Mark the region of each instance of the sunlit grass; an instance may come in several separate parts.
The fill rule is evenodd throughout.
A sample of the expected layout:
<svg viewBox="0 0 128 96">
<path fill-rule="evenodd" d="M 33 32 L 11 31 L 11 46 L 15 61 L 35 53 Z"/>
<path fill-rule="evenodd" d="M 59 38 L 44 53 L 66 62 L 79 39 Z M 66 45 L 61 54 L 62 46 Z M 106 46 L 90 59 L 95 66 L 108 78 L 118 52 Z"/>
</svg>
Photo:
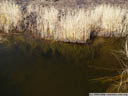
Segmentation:
<svg viewBox="0 0 128 96">
<path fill-rule="evenodd" d="M 35 12 L 37 15 L 37 20 L 36 18 L 38 32 L 42 38 L 50 38 L 56 40 L 72 42 L 86 42 L 89 38 L 90 40 L 90 34 L 95 34 L 95 36 L 116 36 L 121 37 L 126 35 L 128 30 L 128 17 L 127 10 L 119 7 L 120 6 L 103 5 L 99 5 L 93 8 L 91 8 L 85 11 L 85 10 L 81 8 L 65 10 L 66 9 L 62 9 L 61 14 L 58 9 L 57 10 L 54 6 L 48 7 L 36 6 L 32 4 L 31 3 L 28 7 L 28 13 L 33 12 Z"/>
<path fill-rule="evenodd" d="M 75 41 L 73 42 L 77 41 L 75 42 L 79 41 L 82 42 L 80 41 L 86 42 L 86 40 L 90 38 L 90 34 L 91 30 L 92 30 L 90 25 L 91 23 L 90 19 L 89 18 L 89 13 L 85 12 L 85 10 L 84 9 L 80 9 L 76 10 L 72 10 L 63 16 L 62 17 L 60 21 L 60 30 L 62 31 L 58 32 L 61 36 L 62 37 L 59 37 L 59 34 L 58 37 L 59 38 L 61 39 L 62 38 L 65 40 L 72 41 L 70 42 Z"/>
<path fill-rule="evenodd" d="M 58 26 L 57 27 L 58 17 L 58 10 L 53 7 L 47 7 L 49 8 L 45 7 L 44 8 L 40 7 L 37 13 L 38 14 L 36 19 L 37 21 L 37 30 L 40 32 L 41 38 L 54 38 L 54 36 L 56 32 L 56 30 Z"/>
<path fill-rule="evenodd" d="M 103 35 L 105 36 L 109 36 L 111 35 L 114 36 L 112 35 L 117 36 L 121 36 L 127 34 L 128 28 L 128 21 L 127 10 L 125 9 L 123 9 L 118 6 L 102 5 L 98 6 L 97 6 L 94 11 L 94 14 L 97 14 L 94 16 L 98 16 L 98 17 L 100 25 L 102 31 L 98 33 Z M 97 15 L 101 15 L 99 16 Z"/>
<path fill-rule="evenodd" d="M 6 1 L 8 0 L 1 2 L 0 5 L 0 30 L 8 33 L 10 31 L 14 29 L 19 26 L 20 26 L 20 23 L 22 19 L 22 14 L 20 8 L 20 6 L 16 4 L 12 1 Z"/>
<path fill-rule="evenodd" d="M 60 41 L 84 43 L 93 35 L 96 36 L 109 36 L 107 37 L 114 36 L 119 37 L 126 36 L 128 33 L 128 16 L 127 9 L 119 7 L 120 6 L 108 5 L 109 4 L 98 5 L 93 8 L 89 8 L 85 10 L 84 8 L 79 8 L 71 9 L 73 8 L 62 9 L 58 9 L 54 7 L 56 6 L 45 6 L 41 4 L 36 2 L 32 2 L 26 6 L 26 12 L 22 12 L 21 9 L 20 5 L 18 5 L 12 1 L 4 1 L 0 3 L 0 29 L 8 33 L 10 30 L 14 30 L 15 28 L 20 27 L 28 29 L 35 34 L 39 36 L 43 39 L 48 39 Z M 20 24 L 22 20 L 25 23 Z"/>
</svg>

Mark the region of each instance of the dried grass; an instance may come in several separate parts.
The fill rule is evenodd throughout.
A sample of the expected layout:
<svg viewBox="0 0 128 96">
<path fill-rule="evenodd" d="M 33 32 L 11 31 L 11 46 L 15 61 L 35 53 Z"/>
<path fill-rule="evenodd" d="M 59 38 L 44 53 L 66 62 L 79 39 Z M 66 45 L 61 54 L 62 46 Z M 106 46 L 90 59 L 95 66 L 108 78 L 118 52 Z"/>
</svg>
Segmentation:
<svg viewBox="0 0 128 96">
<path fill-rule="evenodd" d="M 3 1 L 0 5 L 0 29 L 6 31 L 4 32 L 8 32 L 16 27 L 20 26 L 20 22 L 24 17 L 27 18 L 29 17 L 29 19 L 25 19 L 22 21 L 24 21 L 23 25 L 27 27 L 22 27 L 28 29 L 32 31 L 34 34 L 38 34 L 41 38 L 46 39 L 60 40 L 61 41 L 84 43 L 89 39 L 92 34 L 96 36 L 106 36 L 110 37 L 111 36 L 115 36 L 119 37 L 126 36 L 128 33 L 128 16 L 127 9 L 119 7 L 120 6 L 106 5 L 108 4 L 99 5 L 93 8 L 87 9 L 85 12 L 85 9 L 81 8 L 71 9 L 65 10 L 67 9 L 60 9 L 62 10 L 57 9 L 53 6 L 45 6 L 39 3 L 35 2 L 31 2 L 27 7 L 27 12 L 22 15 L 22 13 L 20 9 L 20 6 L 11 1 Z"/>
<path fill-rule="evenodd" d="M 19 26 L 22 19 L 22 14 L 20 8 L 20 6 L 16 4 L 12 1 L 6 1 L 8 0 L 1 2 L 0 5 L 0 30 L 1 30 L 8 33 L 9 31 L 14 29 L 15 28 Z"/>
<path fill-rule="evenodd" d="M 94 11 L 95 14 L 99 14 L 98 18 L 98 20 L 100 16 L 100 20 L 99 23 L 100 21 L 100 26 L 102 31 L 98 33 L 103 35 L 106 36 L 122 36 L 126 35 L 126 34 L 128 30 L 128 19 L 127 10 L 125 9 L 123 9 L 118 6 L 104 5 L 99 5 L 101 6 L 97 6 L 95 9 L 95 13 Z"/>
</svg>

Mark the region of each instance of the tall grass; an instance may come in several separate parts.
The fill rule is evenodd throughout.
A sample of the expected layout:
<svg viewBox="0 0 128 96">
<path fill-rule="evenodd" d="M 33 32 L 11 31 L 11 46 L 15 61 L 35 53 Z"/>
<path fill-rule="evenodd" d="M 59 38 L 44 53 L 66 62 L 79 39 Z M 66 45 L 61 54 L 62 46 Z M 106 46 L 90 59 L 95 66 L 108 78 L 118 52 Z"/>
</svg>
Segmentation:
<svg viewBox="0 0 128 96">
<path fill-rule="evenodd" d="M 105 35 L 103 36 L 109 36 L 113 35 L 116 36 L 120 36 L 125 35 L 125 34 L 128 30 L 128 17 L 127 10 L 125 9 L 123 9 L 118 6 L 103 5 L 97 6 L 94 11 L 94 14 L 96 14 L 95 17 L 97 14 L 98 18 L 95 19 L 99 19 L 100 25 L 102 31 L 98 33 Z M 100 20 L 99 18 L 100 16 Z"/>
<path fill-rule="evenodd" d="M 59 23 L 60 27 L 60 29 L 61 31 L 57 33 L 59 33 L 58 38 L 62 39 L 66 41 L 66 40 L 71 42 L 75 41 L 73 42 L 86 42 L 86 40 L 90 38 L 90 33 L 92 29 L 91 28 L 90 23 L 91 23 L 89 19 L 89 13 L 86 13 L 84 9 L 81 9 L 77 10 L 72 10 L 68 12 L 63 16 L 62 17 Z"/>
<path fill-rule="evenodd" d="M 85 12 L 85 10 L 83 9 L 72 10 L 65 12 L 59 13 L 61 12 L 54 7 L 52 5 L 51 7 L 47 7 L 37 6 L 36 9 L 32 10 L 32 5 L 29 5 L 28 9 L 28 13 L 35 12 L 36 12 L 37 16 L 36 20 L 37 24 L 37 28 L 38 32 L 42 38 L 49 39 L 49 38 L 51 39 L 63 41 L 74 42 L 86 42 L 87 39 L 89 39 L 91 30 L 92 30 L 90 25 L 91 23 L 89 19 L 89 13 L 91 12 Z"/>
<path fill-rule="evenodd" d="M 9 31 L 14 29 L 19 26 L 22 19 L 22 14 L 20 8 L 20 6 L 16 4 L 12 1 L 9 1 L 7 0 L 0 3 L 0 30 L 8 33 Z"/>
<path fill-rule="evenodd" d="M 41 38 L 46 39 L 50 39 L 63 41 L 72 42 L 83 42 L 85 43 L 92 35 L 99 36 L 119 36 L 117 37 L 126 36 L 128 33 L 128 10 L 124 8 L 118 7 L 120 6 L 109 5 L 105 4 L 96 6 L 93 8 L 84 9 L 83 8 L 69 9 L 58 9 L 53 6 L 45 6 L 41 4 L 43 3 L 32 2 L 28 5 L 26 7 L 27 10 L 25 14 L 25 12 L 21 12 L 20 7 L 20 6 L 16 4 L 12 1 L 3 1 L 0 5 L 0 29 L 6 31 L 4 32 L 8 32 L 13 29 L 20 26 L 25 26 L 27 27 L 22 27 L 28 29 L 32 31 L 34 34 L 38 34 Z M 21 25 L 20 25 L 20 21 L 25 22 Z M 23 15 L 21 14 L 24 13 Z M 24 18 L 26 19 L 21 19 Z"/>
<path fill-rule="evenodd" d="M 120 8 L 119 6 L 103 5 L 99 5 L 91 9 L 90 9 L 86 11 L 83 9 L 73 9 L 63 10 L 65 11 L 62 16 L 62 13 L 59 13 L 59 10 L 52 6 L 53 7 L 38 7 L 38 5 L 35 9 L 31 9 L 35 7 L 29 7 L 28 12 L 32 11 L 37 13 L 37 20 L 36 18 L 37 24 L 37 28 L 42 38 L 49 38 L 57 40 L 72 42 L 86 42 L 90 37 L 90 33 L 91 35 L 94 34 L 100 36 L 124 36 L 127 34 L 128 28 L 128 17 L 127 10 L 125 9 Z M 60 14 L 61 16 L 62 17 L 58 18 Z"/>
<path fill-rule="evenodd" d="M 59 11 L 53 7 L 47 7 L 49 8 L 45 7 L 43 8 L 41 7 L 40 7 L 37 13 L 38 14 L 36 19 L 37 21 L 37 28 L 40 33 L 41 37 L 44 38 L 52 38 L 50 39 L 54 38 L 55 33 L 57 28 L 58 17 L 58 13 Z"/>
</svg>

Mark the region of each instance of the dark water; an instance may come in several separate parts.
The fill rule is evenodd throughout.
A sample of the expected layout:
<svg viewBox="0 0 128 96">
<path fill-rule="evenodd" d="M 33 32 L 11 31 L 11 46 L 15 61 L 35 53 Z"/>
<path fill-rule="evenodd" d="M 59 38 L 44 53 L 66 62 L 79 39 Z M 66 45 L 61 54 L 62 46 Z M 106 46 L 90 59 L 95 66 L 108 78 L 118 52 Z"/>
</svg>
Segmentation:
<svg viewBox="0 0 128 96">
<path fill-rule="evenodd" d="M 123 44 L 124 40 L 117 38 L 96 38 L 89 43 L 91 44 L 78 45 L 80 44 L 73 44 L 57 42 L 47 41 L 43 41 L 35 40 L 31 38 L 19 36 L 14 36 L 16 37 L 9 37 L 8 40 L 3 43 L 0 44 L 0 96 L 87 96 L 89 92 L 106 92 L 106 90 L 109 86 L 109 84 L 102 84 L 99 82 L 95 82 L 91 79 L 93 79 L 106 76 L 113 76 L 117 74 L 121 67 L 119 63 L 115 57 L 112 54 L 114 50 L 119 50 L 123 47 L 124 43 Z"/>
</svg>

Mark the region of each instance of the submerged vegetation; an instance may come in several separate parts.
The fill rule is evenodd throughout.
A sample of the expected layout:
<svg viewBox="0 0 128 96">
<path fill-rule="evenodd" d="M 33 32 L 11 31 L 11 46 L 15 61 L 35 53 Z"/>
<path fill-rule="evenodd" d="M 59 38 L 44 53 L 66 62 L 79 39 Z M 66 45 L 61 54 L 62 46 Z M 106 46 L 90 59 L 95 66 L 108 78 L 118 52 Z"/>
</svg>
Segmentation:
<svg viewBox="0 0 128 96">
<path fill-rule="evenodd" d="M 124 92 L 128 92 L 128 41 L 126 40 L 124 49 L 119 51 L 115 51 L 116 53 L 114 55 L 120 64 L 121 66 L 121 70 L 117 70 L 118 72 L 119 73 L 113 76 L 108 76 L 95 79 L 92 80 L 96 81 L 100 81 L 102 84 L 109 83 L 109 85 L 106 91 L 107 93 L 111 93 L 115 92 L 113 93 L 117 92 L 119 93 Z"/>
<path fill-rule="evenodd" d="M 54 6 L 43 5 L 42 3 L 38 2 L 32 2 L 28 4 L 24 7 L 11 0 L 8 0 L 0 2 L 0 28 L 2 32 L 4 32 L 8 33 L 13 31 L 18 32 L 18 31 L 23 32 L 32 32 L 32 34 L 43 39 L 48 39 L 58 41 L 70 42 L 85 43 L 92 36 L 103 36 L 107 37 L 114 36 L 119 37 L 126 36 L 128 33 L 128 15 L 127 11 L 128 11 L 126 8 L 122 8 L 116 5 L 103 4 L 101 5 L 94 6 L 93 8 L 89 8 L 85 10 L 84 8 L 74 8 L 76 9 L 68 8 L 70 9 L 66 8 L 59 9 Z"/>
</svg>

